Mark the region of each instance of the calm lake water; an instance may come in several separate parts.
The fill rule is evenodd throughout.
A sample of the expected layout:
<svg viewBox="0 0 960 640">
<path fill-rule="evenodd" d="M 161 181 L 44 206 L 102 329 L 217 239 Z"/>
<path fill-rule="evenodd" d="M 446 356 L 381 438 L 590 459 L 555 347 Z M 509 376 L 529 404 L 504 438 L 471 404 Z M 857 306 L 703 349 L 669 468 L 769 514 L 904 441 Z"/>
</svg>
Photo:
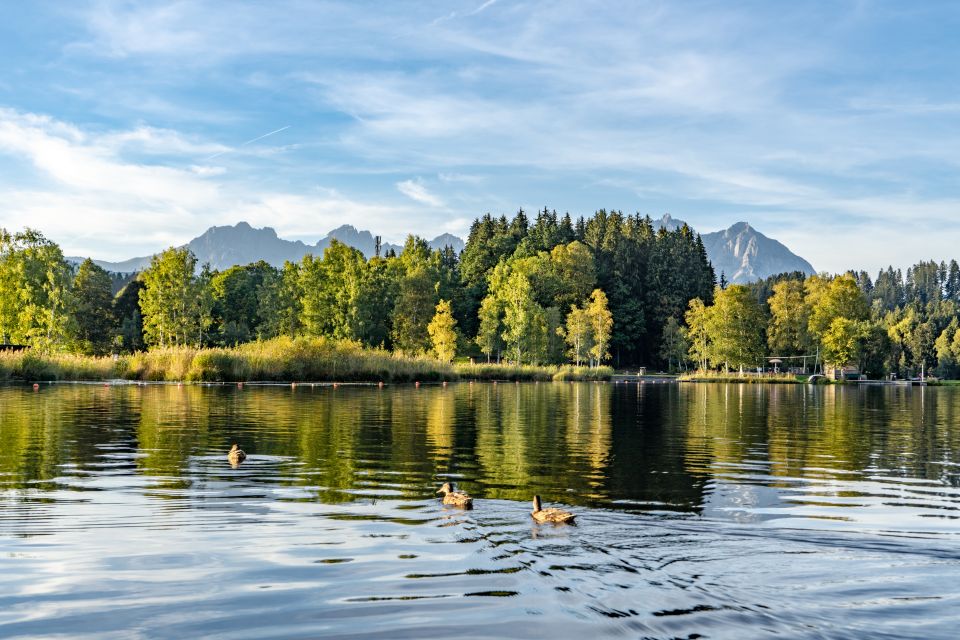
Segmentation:
<svg viewBox="0 0 960 640">
<path fill-rule="evenodd" d="M 0 387 L 0 637 L 145 637 L 551 638 L 574 637 L 681 638 L 957 638 L 960 615 L 960 389 L 644 384 L 460 384 L 445 387 L 217 387 L 58 385 Z M 528 516 L 533 493 L 578 513 L 577 526 L 535 525 Z M 477 498 L 473 512 L 442 506 L 432 492 L 448 478 Z M 236 441 L 250 457 L 234 470 L 224 455 Z"/>
</svg>

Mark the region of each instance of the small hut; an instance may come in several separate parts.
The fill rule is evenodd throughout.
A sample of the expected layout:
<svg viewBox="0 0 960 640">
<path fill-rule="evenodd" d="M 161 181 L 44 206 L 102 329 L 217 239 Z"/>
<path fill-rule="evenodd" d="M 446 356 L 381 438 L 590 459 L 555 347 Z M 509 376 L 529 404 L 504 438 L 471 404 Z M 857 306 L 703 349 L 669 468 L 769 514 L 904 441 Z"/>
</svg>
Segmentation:
<svg viewBox="0 0 960 640">
<path fill-rule="evenodd" d="M 845 366 L 843 367 L 835 367 L 827 369 L 826 372 L 827 377 L 834 381 L 851 380 L 858 380 L 861 378 L 861 374 L 857 366 Z"/>
</svg>

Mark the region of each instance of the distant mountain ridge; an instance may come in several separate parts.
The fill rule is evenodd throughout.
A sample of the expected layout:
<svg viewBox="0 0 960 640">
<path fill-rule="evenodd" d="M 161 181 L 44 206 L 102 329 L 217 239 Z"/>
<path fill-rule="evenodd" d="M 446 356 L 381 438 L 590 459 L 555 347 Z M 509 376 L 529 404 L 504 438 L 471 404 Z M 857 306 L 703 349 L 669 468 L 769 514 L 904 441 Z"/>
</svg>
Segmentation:
<svg viewBox="0 0 960 640">
<path fill-rule="evenodd" d="M 768 237 L 756 230 L 748 222 L 737 222 L 728 229 L 702 234 L 701 239 L 718 278 L 723 274 L 729 283 L 742 284 L 747 283 L 782 273 L 799 271 L 812 276 L 816 271 L 808 261 L 795 254 L 779 241 Z M 667 214 L 655 222 L 656 226 L 674 230 L 686 223 Z"/>
<path fill-rule="evenodd" d="M 221 270 L 236 265 L 242 265 L 263 260 L 278 268 L 286 261 L 298 262 L 308 253 L 320 257 L 334 239 L 360 250 L 368 259 L 376 253 L 376 237 L 368 230 L 358 230 L 351 225 L 343 225 L 331 231 L 314 245 L 309 245 L 301 241 L 291 241 L 280 238 L 272 227 L 254 228 L 245 221 L 234 225 L 211 227 L 185 245 L 196 255 L 200 265 L 209 263 L 212 268 Z M 109 271 L 124 273 L 142 270 L 149 266 L 152 256 L 142 256 L 118 262 L 112 262 L 94 259 L 94 263 Z M 464 240 L 450 234 L 443 234 L 427 242 L 434 250 L 450 246 L 459 253 L 464 247 Z M 386 243 L 381 244 L 381 256 L 392 249 L 399 253 L 403 246 Z M 67 257 L 71 262 L 82 262 L 84 257 Z"/>
<path fill-rule="evenodd" d="M 198 264 L 210 263 L 211 267 L 219 270 L 263 260 L 279 268 L 286 260 L 298 262 L 307 254 L 321 256 L 334 239 L 357 249 L 369 258 L 374 255 L 376 240 L 373 233 L 345 224 L 331 231 L 314 245 L 282 239 L 272 227 L 254 228 L 245 221 L 235 225 L 214 226 L 185 245 L 198 257 Z M 718 278 L 722 272 L 730 283 L 746 283 L 781 273 L 799 271 L 809 275 L 815 273 L 813 266 L 779 242 L 762 234 L 746 222 L 738 222 L 727 229 L 701 235 L 708 257 L 712 263 Z M 94 259 L 95 263 L 109 271 L 124 273 L 144 270 L 149 264 L 152 256 L 143 256 L 119 262 L 112 262 Z M 445 233 L 428 242 L 432 249 L 440 249 L 448 245 L 459 253 L 464 247 L 464 241 L 459 237 Z M 686 223 L 667 214 L 654 222 L 655 227 L 674 230 Z M 393 249 L 399 253 L 403 247 L 384 242 L 381 247 L 381 256 Z M 69 257 L 72 262 L 82 262 L 83 257 Z"/>
</svg>

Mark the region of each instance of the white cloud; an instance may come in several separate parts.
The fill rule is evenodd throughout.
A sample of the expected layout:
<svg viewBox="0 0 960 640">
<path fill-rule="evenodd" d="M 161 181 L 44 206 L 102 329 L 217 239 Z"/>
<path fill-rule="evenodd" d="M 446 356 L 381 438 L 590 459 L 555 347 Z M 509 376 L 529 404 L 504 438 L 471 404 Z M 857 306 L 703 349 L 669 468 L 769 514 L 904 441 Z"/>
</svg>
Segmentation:
<svg viewBox="0 0 960 640">
<path fill-rule="evenodd" d="M 464 217 L 458 217 L 447 220 L 442 223 L 440 228 L 445 232 L 461 236 L 462 239 L 466 240 L 466 234 L 470 228 L 471 224 L 474 220 Z"/>
<path fill-rule="evenodd" d="M 403 230 L 404 218 L 412 224 L 417 220 L 414 216 L 406 217 L 412 212 L 386 204 L 359 201 L 332 189 L 320 188 L 305 194 L 275 193 L 259 194 L 219 214 L 222 224 L 232 224 L 243 219 L 254 226 L 270 226 L 275 228 L 281 236 L 315 242 L 328 231 L 343 224 L 351 224 L 361 229 L 370 229 L 378 233 L 400 237 L 408 231 Z"/>
<path fill-rule="evenodd" d="M 74 218 L 54 222 L 54 209 L 74 210 L 110 230 L 113 219 L 152 239 L 167 220 L 181 241 L 212 223 L 233 223 L 241 216 L 307 236 L 353 218 L 385 234 L 418 231 L 429 235 L 486 211 L 513 212 L 520 203 L 588 211 L 620 197 L 624 210 L 663 208 L 713 229 L 739 218 L 763 221 L 766 234 L 793 233 L 798 218 L 818 230 L 793 249 L 827 268 L 844 267 L 849 223 L 870 229 L 914 220 L 951 222 L 960 205 L 950 189 L 960 161 L 956 101 L 928 78 L 866 63 L 857 43 L 880 11 L 859 12 L 828 5 L 770 9 L 654 2 L 632 11 L 614 3 L 464 1 L 443 8 L 442 20 L 435 4 L 385 4 L 376 11 L 351 2 L 239 4 L 224 12 L 221 2 L 193 1 L 123 3 L 97 2 L 80 9 L 81 25 L 61 32 L 81 40 L 64 46 L 66 69 L 49 92 L 61 98 L 67 90 L 77 121 L 122 124 L 82 126 L 20 111 L 0 110 L 0 162 L 12 156 L 14 177 L 0 183 L 20 211 L 0 210 L 3 220 L 48 220 L 52 229 L 81 227 Z M 297 142 L 281 146 L 253 143 L 256 137 L 291 123 Z M 878 233 L 864 243 L 887 262 Z M 910 55 L 902 40 L 889 42 L 889 54 Z M 893 242 L 896 254 L 917 250 L 923 246 Z M 312 188 L 318 183 L 338 185 L 341 192 Z M 935 241 L 955 236 L 946 224 Z M 288 143 L 295 136 L 277 135 L 268 142 Z M 41 185 L 19 183 L 23 174 Z"/>
<path fill-rule="evenodd" d="M 0 226 L 14 229 L 26 226 L 37 228 L 61 245 L 68 255 L 88 255 L 114 260 L 149 254 L 163 247 L 183 244 L 210 226 L 232 224 L 244 220 L 255 226 L 272 226 L 283 237 L 301 238 L 313 243 L 332 228 L 347 223 L 380 233 L 393 242 L 412 232 L 431 237 L 437 232 L 433 220 L 412 205 L 358 200 L 331 188 L 313 188 L 300 193 L 258 188 L 240 177 L 227 183 L 225 167 L 190 163 L 197 152 L 221 147 L 202 141 L 187 141 L 175 132 L 144 128 L 93 133 L 50 117 L 4 109 L 0 111 L 0 163 L 6 157 L 21 171 L 32 166 L 31 189 L 0 181 Z M 440 203 L 419 181 L 404 182 L 405 194 L 422 203 Z M 169 166 L 150 161 L 151 154 L 161 154 Z M 149 158 L 127 159 L 132 148 Z"/>
<path fill-rule="evenodd" d="M 420 179 L 414 180 L 407 180 L 396 183 L 396 187 L 401 193 L 414 200 L 432 207 L 441 207 L 444 203 L 439 197 L 432 193 L 425 187 Z"/>
<path fill-rule="evenodd" d="M 459 173 L 455 172 L 441 172 L 437 176 L 442 182 L 453 183 L 479 184 L 483 182 L 485 178 L 483 176 Z"/>
<path fill-rule="evenodd" d="M 96 143 L 107 151 L 135 151 L 148 154 L 165 155 L 203 155 L 227 151 L 227 147 L 220 144 L 203 141 L 192 140 L 173 130 L 156 128 L 142 125 L 131 130 L 109 133 L 99 137 Z"/>
<path fill-rule="evenodd" d="M 193 165 L 189 168 L 196 174 L 202 176 L 214 176 L 223 175 L 226 171 L 225 167 L 202 165 Z"/>
<path fill-rule="evenodd" d="M 476 8 L 466 14 L 467 16 L 471 16 L 479 14 L 495 4 L 498 0 L 486 0 Z"/>
<path fill-rule="evenodd" d="M 169 136 L 165 139 L 143 135 L 143 130 L 121 134 L 109 134 L 95 138 L 68 124 L 47 117 L 21 113 L 8 109 L 0 109 L 0 153 L 8 153 L 29 161 L 42 173 L 62 187 L 85 191 L 101 192 L 158 202 L 174 202 L 180 206 L 198 205 L 217 197 L 216 186 L 199 180 L 192 171 L 160 165 L 122 161 L 120 155 L 121 148 L 131 140 L 165 147 L 168 152 L 173 150 L 168 143 L 176 137 Z"/>
<path fill-rule="evenodd" d="M 184 64 L 196 67 L 214 67 L 228 59 L 250 56 L 281 55 L 313 55 L 326 51 L 341 56 L 346 49 L 354 56 L 382 56 L 383 45 L 372 38 L 355 38 L 356 30 L 396 35 L 397 23 L 409 9 L 387 5 L 372 13 L 353 3 L 324 2 L 304 3 L 297 1 L 233 4 L 227 11 L 221 2 L 205 0 L 176 0 L 172 2 L 140 2 L 132 3 L 96 2 L 80 15 L 87 36 L 70 44 L 67 52 L 118 59 L 176 59 L 179 74 Z M 398 20 L 391 19 L 391 11 Z"/>
</svg>

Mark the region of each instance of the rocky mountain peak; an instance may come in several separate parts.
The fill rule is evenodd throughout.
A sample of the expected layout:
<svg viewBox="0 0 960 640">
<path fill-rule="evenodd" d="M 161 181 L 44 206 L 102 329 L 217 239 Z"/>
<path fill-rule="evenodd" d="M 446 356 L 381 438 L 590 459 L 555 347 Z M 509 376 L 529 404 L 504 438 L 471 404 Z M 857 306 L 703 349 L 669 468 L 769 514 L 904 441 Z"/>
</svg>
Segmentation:
<svg viewBox="0 0 960 640">
<path fill-rule="evenodd" d="M 784 245 L 778 241 L 768 237 L 752 228 L 749 223 L 741 221 L 724 230 L 706 234 L 701 236 L 708 255 L 718 275 L 722 272 L 730 283 L 746 283 L 784 272 L 800 271 L 809 275 L 816 272 L 809 262 L 793 253 Z"/>
<path fill-rule="evenodd" d="M 745 221 L 738 221 L 726 229 L 700 235 L 718 277 L 722 272 L 729 282 L 739 284 L 746 283 L 784 272 L 801 271 L 808 274 L 816 273 L 810 263 L 793 253 L 781 243 L 762 234 Z M 669 231 L 675 230 L 687 224 L 682 220 L 677 219 L 666 213 L 662 218 L 653 222 L 654 228 L 663 228 Z"/>
</svg>

